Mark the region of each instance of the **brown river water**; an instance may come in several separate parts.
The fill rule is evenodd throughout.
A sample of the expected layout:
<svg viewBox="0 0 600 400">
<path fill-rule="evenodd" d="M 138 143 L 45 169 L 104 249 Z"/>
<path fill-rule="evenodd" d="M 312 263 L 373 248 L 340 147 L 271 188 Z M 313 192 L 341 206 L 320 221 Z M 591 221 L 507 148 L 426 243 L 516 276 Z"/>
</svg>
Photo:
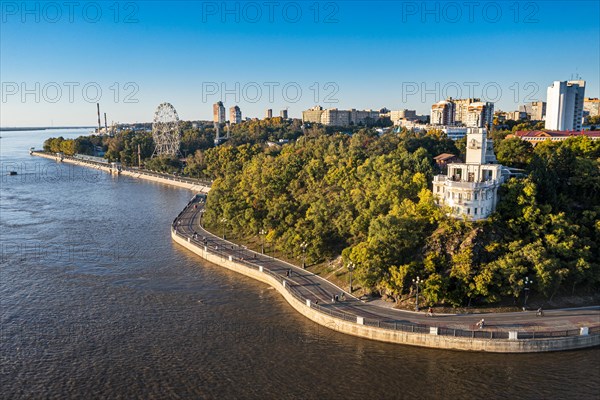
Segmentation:
<svg viewBox="0 0 600 400">
<path fill-rule="evenodd" d="M 600 399 L 600 349 L 540 354 L 508 355 L 444 351 L 381 343 L 339 334 L 315 324 L 295 312 L 275 291 L 263 284 L 209 264 L 171 242 L 169 231 L 170 223 L 191 197 L 191 192 L 124 177 L 115 178 L 99 172 L 28 156 L 27 149 L 32 146 L 39 148 L 47 136 L 77 137 L 87 131 L 56 131 L 1 132 L 0 267 L 0 399 L 131 398 L 200 398 L 415 399 Z M 17 170 L 18 176 L 6 176 L 7 170 Z"/>
</svg>

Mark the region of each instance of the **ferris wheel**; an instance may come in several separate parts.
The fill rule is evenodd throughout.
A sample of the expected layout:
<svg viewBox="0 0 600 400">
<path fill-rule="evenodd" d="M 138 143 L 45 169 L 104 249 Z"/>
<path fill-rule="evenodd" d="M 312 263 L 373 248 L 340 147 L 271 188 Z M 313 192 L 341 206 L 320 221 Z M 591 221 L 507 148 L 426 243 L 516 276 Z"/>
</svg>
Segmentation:
<svg viewBox="0 0 600 400">
<path fill-rule="evenodd" d="M 156 145 L 153 156 L 168 155 L 176 156 L 179 152 L 181 133 L 179 129 L 179 117 L 174 107 L 169 103 L 163 103 L 159 105 L 154 114 L 152 130 L 153 139 Z"/>
</svg>

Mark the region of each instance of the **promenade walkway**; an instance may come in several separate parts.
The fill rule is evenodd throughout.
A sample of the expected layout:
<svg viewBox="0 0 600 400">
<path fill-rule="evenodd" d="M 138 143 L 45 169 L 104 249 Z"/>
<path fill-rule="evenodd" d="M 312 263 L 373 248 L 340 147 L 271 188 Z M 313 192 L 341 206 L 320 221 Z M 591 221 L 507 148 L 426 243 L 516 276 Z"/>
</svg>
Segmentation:
<svg viewBox="0 0 600 400">
<path fill-rule="evenodd" d="M 600 334 L 600 306 L 554 310 L 544 310 L 544 317 L 537 317 L 535 311 L 477 314 L 436 314 L 432 317 L 425 312 L 414 312 L 393 309 L 363 302 L 326 280 L 310 272 L 275 258 L 249 250 L 221 238 L 205 230 L 201 225 L 201 216 L 203 212 L 203 197 L 199 195 L 190 202 L 173 223 L 173 227 L 180 236 L 187 238 L 190 242 L 202 247 L 206 246 L 211 253 L 255 267 L 260 266 L 281 278 L 301 298 L 310 300 L 313 306 L 324 312 L 349 321 L 356 321 L 357 316 L 364 318 L 366 325 L 417 332 L 428 333 L 431 327 L 437 327 L 441 333 L 455 336 L 508 339 L 509 331 L 519 331 L 519 339 L 560 337 L 580 335 L 580 327 L 589 327 L 589 334 Z M 476 324 L 481 318 L 485 318 L 485 327 L 479 330 Z M 335 295 L 339 297 L 339 301 L 332 300 Z"/>
<path fill-rule="evenodd" d="M 537 317 L 535 311 L 508 313 L 470 314 L 436 314 L 431 318 L 424 312 L 419 313 L 394 309 L 360 301 L 325 279 L 278 259 L 251 251 L 214 235 L 202 228 L 203 196 L 197 195 L 176 218 L 172 226 L 172 235 L 174 240 L 191 251 L 216 263 L 274 286 L 296 310 L 310 319 L 333 330 L 381 341 L 429 347 L 462 350 L 518 353 L 562 350 L 598 346 L 600 342 L 600 306 L 546 311 L 544 317 Z M 210 183 L 142 170 L 120 168 L 121 173 L 135 178 L 153 181 L 202 193 L 210 190 Z M 115 173 L 113 167 L 105 163 L 96 163 L 71 157 L 58 157 L 54 154 L 31 151 L 32 155 L 53 159 L 102 170 L 108 173 Z M 486 322 L 484 328 L 480 329 L 475 325 L 483 317 Z M 336 302 L 332 299 L 336 294 L 340 300 Z"/>
</svg>

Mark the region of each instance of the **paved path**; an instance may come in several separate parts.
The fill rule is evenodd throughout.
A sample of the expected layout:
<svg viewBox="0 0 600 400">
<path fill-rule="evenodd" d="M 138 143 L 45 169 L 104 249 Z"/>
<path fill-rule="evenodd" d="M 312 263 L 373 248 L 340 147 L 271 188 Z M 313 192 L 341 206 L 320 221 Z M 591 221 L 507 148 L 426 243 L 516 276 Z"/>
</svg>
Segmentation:
<svg viewBox="0 0 600 400">
<path fill-rule="evenodd" d="M 189 238 L 193 242 L 201 246 L 206 245 L 213 252 L 219 252 L 225 257 L 231 256 L 236 259 L 262 266 L 279 275 L 281 279 L 285 279 L 305 298 L 318 303 L 321 307 L 387 323 L 408 324 L 444 327 L 452 329 L 477 330 L 475 325 L 480 319 L 485 318 L 485 331 L 512 331 L 529 332 L 573 330 L 583 327 L 600 327 L 600 305 L 581 308 L 553 310 L 544 310 L 544 317 L 537 317 L 535 311 L 503 313 L 471 314 L 435 314 L 432 318 L 424 312 L 413 312 L 388 308 L 362 302 L 328 281 L 312 273 L 275 258 L 252 251 L 225 240 L 203 229 L 200 224 L 203 210 L 202 197 L 197 197 L 180 215 L 174 224 L 179 234 Z M 333 295 L 345 293 L 344 299 L 337 302 L 331 300 Z M 291 277 L 286 276 L 291 270 Z"/>
</svg>

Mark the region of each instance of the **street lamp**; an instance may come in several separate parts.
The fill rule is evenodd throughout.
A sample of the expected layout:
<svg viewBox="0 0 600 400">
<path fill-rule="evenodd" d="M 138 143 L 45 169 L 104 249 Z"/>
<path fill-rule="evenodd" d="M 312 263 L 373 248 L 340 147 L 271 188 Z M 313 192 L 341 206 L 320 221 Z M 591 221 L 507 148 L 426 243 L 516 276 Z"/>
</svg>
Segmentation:
<svg viewBox="0 0 600 400">
<path fill-rule="evenodd" d="M 530 289 L 529 285 L 530 286 L 533 282 L 533 280 L 528 278 L 529 277 L 525 277 L 524 282 L 524 299 L 523 308 L 525 311 Z"/>
<path fill-rule="evenodd" d="M 306 242 L 302 242 L 300 245 L 300 247 L 302 251 L 302 257 L 303 255 L 302 264 L 302 268 L 305 269 L 306 267 L 305 259 L 305 255 L 306 249 L 308 245 Z"/>
<path fill-rule="evenodd" d="M 259 232 L 259 234 L 261 237 L 261 254 L 264 254 L 264 236 L 266 233 L 267 232 L 263 229 L 262 228 Z"/>
<path fill-rule="evenodd" d="M 225 224 L 227 221 L 227 219 L 223 217 L 220 221 L 221 221 L 222 225 L 222 238 L 225 239 Z"/>
<path fill-rule="evenodd" d="M 349 262 L 347 266 L 347 268 L 349 272 L 349 288 L 350 294 L 351 294 L 353 290 L 352 281 L 352 273 L 355 268 L 355 264 L 353 262 Z"/>
<path fill-rule="evenodd" d="M 416 311 L 419 311 L 419 303 L 418 305 L 419 297 L 419 285 L 421 282 L 420 278 L 418 275 L 415 280 L 414 278 L 412 281 L 416 286 Z"/>
</svg>

